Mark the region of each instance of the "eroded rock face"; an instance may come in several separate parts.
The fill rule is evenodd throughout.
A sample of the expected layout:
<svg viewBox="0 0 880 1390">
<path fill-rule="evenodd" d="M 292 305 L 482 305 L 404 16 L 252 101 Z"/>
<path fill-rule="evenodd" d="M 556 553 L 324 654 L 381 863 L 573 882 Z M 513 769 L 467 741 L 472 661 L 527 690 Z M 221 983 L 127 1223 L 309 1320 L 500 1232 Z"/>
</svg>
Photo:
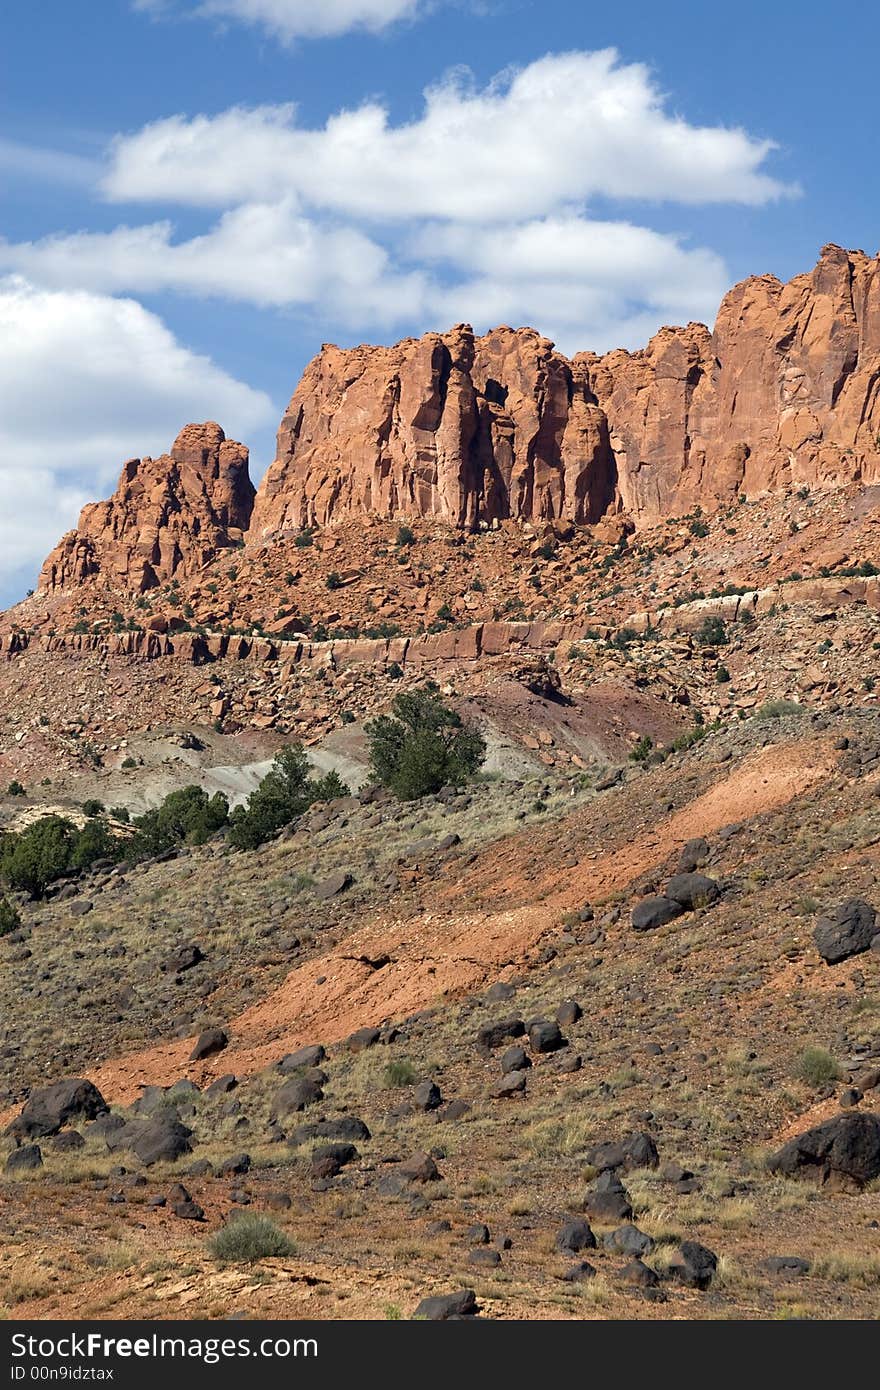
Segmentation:
<svg viewBox="0 0 880 1390">
<path fill-rule="evenodd" d="M 784 285 L 773 276 L 754 277 L 733 288 L 721 304 L 714 332 L 699 324 L 661 329 L 642 352 L 579 353 L 569 362 L 533 330 L 501 328 L 477 338 L 466 325 L 387 348 L 323 349 L 305 372 L 279 430 L 277 457 L 260 490 L 251 533 L 254 539 L 356 513 L 434 516 L 465 528 L 497 519 L 595 521 L 608 511 L 621 511 L 644 523 L 789 486 L 824 486 L 880 480 L 880 259 L 828 245 L 814 271 Z"/>
<path fill-rule="evenodd" d="M 713 334 L 701 325 L 662 329 L 642 352 L 576 355 L 571 369 L 584 376 L 607 416 L 618 481 L 618 504 L 643 523 L 686 512 L 699 502 L 706 509 L 742 494 L 752 496 L 790 486 L 824 487 L 855 481 L 874 483 L 880 476 L 880 259 L 826 245 L 815 269 L 784 284 L 772 276 L 753 277 L 734 287 L 722 301 Z"/>
<path fill-rule="evenodd" d="M 218 423 L 190 424 L 180 432 L 169 454 L 156 458 L 133 459 L 125 463 L 117 490 L 109 500 L 84 507 L 77 528 L 66 535 L 44 563 L 38 586 L 44 592 L 73 589 L 98 576 L 105 582 L 129 591 L 144 592 L 177 575 L 195 574 L 222 549 L 242 542 L 250 521 L 255 491 L 248 475 L 248 449 L 226 438 Z"/>
<path fill-rule="evenodd" d="M 353 514 L 433 516 L 464 528 L 501 518 L 564 518 L 581 524 L 597 520 L 614 500 L 614 485 L 605 417 L 590 398 L 584 378 L 534 330 L 500 328 L 478 339 L 466 324 L 443 335 L 431 334 L 386 348 L 360 347 L 346 351 L 326 345 L 305 371 L 280 427 L 276 459 L 260 489 L 250 534 L 257 542 L 273 534 Z"/>
</svg>

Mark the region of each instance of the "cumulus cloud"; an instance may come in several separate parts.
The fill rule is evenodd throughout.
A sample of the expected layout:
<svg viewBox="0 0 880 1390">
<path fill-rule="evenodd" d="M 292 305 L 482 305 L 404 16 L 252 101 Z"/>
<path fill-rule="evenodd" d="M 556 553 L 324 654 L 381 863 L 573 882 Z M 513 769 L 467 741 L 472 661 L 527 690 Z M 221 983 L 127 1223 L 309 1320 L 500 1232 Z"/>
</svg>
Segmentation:
<svg viewBox="0 0 880 1390">
<path fill-rule="evenodd" d="M 447 321 L 468 317 L 484 326 L 500 323 L 536 324 L 566 352 L 641 346 L 663 322 L 695 320 L 711 322 L 729 280 L 723 260 L 709 249 L 684 247 L 677 237 L 623 222 L 597 221 L 571 216 L 535 220 L 517 226 L 476 228 L 462 225 L 432 226 L 422 229 L 413 240 L 412 253 L 426 260 L 455 265 L 459 278 L 444 286 L 435 285 L 431 296 L 436 310 Z"/>
<path fill-rule="evenodd" d="M 100 233 L 82 233 L 19 244 L 0 243 L 0 269 L 15 270 L 52 287 L 76 286 L 109 293 L 170 291 L 249 302 L 261 307 L 296 307 L 322 313 L 325 322 L 357 331 L 416 324 L 441 328 L 465 318 L 483 329 L 501 322 L 537 324 L 567 351 L 638 345 L 667 319 L 711 319 L 728 280 L 722 259 L 707 249 L 684 247 L 677 237 L 623 222 L 598 221 L 572 215 L 508 225 L 424 224 L 402 238 L 394 256 L 355 228 L 323 228 L 284 205 L 248 205 L 231 211 L 207 234 L 175 243 L 170 222 Z"/>
<path fill-rule="evenodd" d="M 236 107 L 214 116 L 168 116 L 116 141 L 103 187 L 108 199 L 159 200 L 206 207 L 275 199 L 284 192 L 316 208 L 378 222 L 431 218 L 481 222 L 537 216 L 599 196 L 696 204 L 718 202 L 760 205 L 794 190 L 765 171 L 773 143 L 737 129 L 693 125 L 671 113 L 647 66 L 623 63 L 614 49 L 551 54 L 524 67 L 502 73 L 482 89 L 461 69 L 426 91 L 423 114 L 411 122 L 394 125 L 386 108 L 374 101 L 334 115 L 318 130 L 299 125 L 295 105 Z"/>
<path fill-rule="evenodd" d="M 422 276 L 416 271 L 403 274 L 391 266 L 388 251 L 356 227 L 324 225 L 297 213 L 289 199 L 277 204 L 248 204 L 227 212 L 207 234 L 176 242 L 170 221 L 134 227 L 122 226 L 108 233 L 85 232 L 47 237 L 36 242 L 12 244 L 0 240 L 0 269 L 19 272 L 49 286 L 73 286 L 113 293 L 170 291 L 202 297 L 219 297 L 266 307 L 321 305 L 334 322 L 393 323 L 418 310 L 423 295 Z"/>
<path fill-rule="evenodd" d="M 230 376 L 206 357 L 195 354 L 179 343 L 161 320 L 134 301 L 79 291 L 39 289 L 19 276 L 0 279 L 0 396 L 5 404 L 0 419 L 0 589 L 24 566 L 35 570 L 61 533 L 73 525 L 82 502 L 105 494 L 128 456 L 162 453 L 188 419 L 220 419 L 229 434 L 244 438 L 276 417 L 269 397 Z"/>
<path fill-rule="evenodd" d="M 420 0 L 203 0 L 199 3 L 171 0 L 134 0 L 134 9 L 161 15 L 174 13 L 238 21 L 257 26 L 287 42 L 295 39 L 337 37 L 347 32 L 361 30 L 379 32 L 401 20 L 414 18 L 423 7 Z"/>
</svg>

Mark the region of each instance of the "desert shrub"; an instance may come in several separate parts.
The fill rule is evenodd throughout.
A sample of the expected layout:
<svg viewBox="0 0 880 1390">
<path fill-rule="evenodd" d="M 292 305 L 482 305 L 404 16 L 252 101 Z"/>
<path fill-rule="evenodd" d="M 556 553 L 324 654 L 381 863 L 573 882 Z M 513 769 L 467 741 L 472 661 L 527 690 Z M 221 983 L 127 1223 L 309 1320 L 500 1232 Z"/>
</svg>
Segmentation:
<svg viewBox="0 0 880 1390">
<path fill-rule="evenodd" d="M 129 823 L 130 819 L 130 812 L 126 806 L 119 806 L 111 807 L 109 814 L 114 820 L 125 823 Z"/>
<path fill-rule="evenodd" d="M 340 589 L 343 585 L 343 581 L 338 573 L 333 571 L 326 576 L 326 587 L 331 591 Z"/>
<path fill-rule="evenodd" d="M 724 665 L 720 665 L 717 669 L 715 678 L 717 683 L 722 684 L 727 683 L 732 679 L 729 670 Z"/>
<path fill-rule="evenodd" d="M 803 713 L 803 707 L 795 701 L 784 699 L 775 699 L 764 702 L 756 712 L 755 717 L 760 720 L 778 719 L 790 715 L 798 715 Z"/>
<path fill-rule="evenodd" d="M 726 644 L 729 640 L 725 624 L 719 616 L 707 616 L 696 634 L 696 640 L 700 645 L 717 646 Z"/>
<path fill-rule="evenodd" d="M 630 760 L 637 762 L 646 762 L 653 747 L 653 741 L 648 735 L 644 735 L 637 743 L 629 754 Z"/>
<path fill-rule="evenodd" d="M 101 815 L 105 809 L 104 805 L 99 799 L 88 799 L 82 804 L 82 809 L 85 816 L 91 818 Z"/>
<path fill-rule="evenodd" d="M 824 1086 L 838 1079 L 841 1073 L 838 1063 L 830 1053 L 821 1047 L 810 1046 L 805 1049 L 798 1061 L 795 1070 L 798 1077 L 813 1086 Z"/>
<path fill-rule="evenodd" d="M 4 895 L 0 895 L 0 937 L 4 936 L 13 931 L 17 930 L 21 923 L 20 915 L 14 904 Z"/>
<path fill-rule="evenodd" d="M 25 789 L 19 780 L 12 780 L 7 787 L 7 795 L 14 796 L 21 796 L 25 795 Z"/>
<path fill-rule="evenodd" d="M 203 844 L 227 822 L 229 811 L 227 798 L 220 791 L 211 797 L 200 787 L 192 785 L 168 794 L 160 806 L 133 820 L 137 833 L 125 843 L 126 858 L 139 859 L 153 856 L 184 843 L 192 845 Z"/>
<path fill-rule="evenodd" d="M 430 681 L 422 689 L 398 695 L 393 702 L 391 714 L 380 716 L 366 725 L 371 769 L 375 779 L 395 792 L 400 799 L 409 800 L 439 791 L 442 787 L 467 782 L 478 770 L 487 755 L 485 741 L 476 729 L 465 723 L 457 713 L 443 704 L 437 685 Z"/>
<path fill-rule="evenodd" d="M 415 541 L 415 534 L 407 525 L 401 525 L 397 533 L 396 544 L 399 548 L 411 546 Z"/>
<path fill-rule="evenodd" d="M 406 1058 L 393 1060 L 386 1065 L 382 1073 L 383 1084 L 387 1090 L 410 1085 L 415 1082 L 417 1074 L 413 1064 Z"/>
<path fill-rule="evenodd" d="M 304 812 L 312 802 L 330 800 L 349 793 L 349 789 L 334 771 L 320 778 L 310 778 L 308 761 L 301 745 L 292 743 L 277 754 L 270 770 L 243 806 L 237 807 L 229 818 L 231 843 L 238 849 L 253 849 Z"/>
<path fill-rule="evenodd" d="M 128 756 L 123 761 L 121 765 L 122 769 L 128 770 L 136 767 L 137 763 L 135 758 Z"/>
<path fill-rule="evenodd" d="M 215 1258 L 224 1262 L 241 1262 L 252 1263 L 264 1258 L 293 1255 L 295 1247 L 286 1234 L 267 1217 L 254 1212 L 242 1212 L 233 1217 L 207 1241 L 208 1247 Z"/>
</svg>

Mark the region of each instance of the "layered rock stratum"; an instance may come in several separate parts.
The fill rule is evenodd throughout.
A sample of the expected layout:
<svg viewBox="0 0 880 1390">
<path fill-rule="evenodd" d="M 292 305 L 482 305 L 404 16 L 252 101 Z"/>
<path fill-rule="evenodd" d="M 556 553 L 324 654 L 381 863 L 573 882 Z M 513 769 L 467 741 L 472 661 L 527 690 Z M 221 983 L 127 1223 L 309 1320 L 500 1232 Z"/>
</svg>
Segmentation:
<svg viewBox="0 0 880 1390">
<path fill-rule="evenodd" d="M 753 277 L 734 287 L 722 301 L 714 331 L 700 324 L 661 329 L 643 351 L 576 354 L 570 361 L 534 330 L 500 327 L 480 337 L 466 324 L 387 347 L 323 348 L 306 369 L 280 425 L 276 457 L 254 499 L 244 447 L 226 440 L 217 424 L 187 426 L 167 456 L 126 463 L 118 490 L 109 501 L 88 507 L 47 561 L 40 578 L 41 592 L 69 590 L 98 575 L 119 587 L 142 592 L 179 573 L 193 574 L 225 547 L 242 540 L 258 545 L 311 526 L 364 516 L 427 518 L 469 530 L 503 521 L 593 523 L 612 513 L 630 517 L 638 528 L 671 517 L 795 487 L 828 488 L 880 481 L 880 258 L 826 245 L 815 269 L 784 284 L 772 275 Z"/>
</svg>

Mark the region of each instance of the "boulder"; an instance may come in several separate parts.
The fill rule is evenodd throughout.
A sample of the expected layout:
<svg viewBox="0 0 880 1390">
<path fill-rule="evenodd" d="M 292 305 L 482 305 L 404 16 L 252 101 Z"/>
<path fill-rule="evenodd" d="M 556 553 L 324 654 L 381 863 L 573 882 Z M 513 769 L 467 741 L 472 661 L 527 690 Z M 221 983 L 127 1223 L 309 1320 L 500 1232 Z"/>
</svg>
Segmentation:
<svg viewBox="0 0 880 1390">
<path fill-rule="evenodd" d="M 21 1138 L 40 1138 L 58 1133 L 61 1128 L 72 1120 L 93 1120 L 109 1111 L 102 1095 L 90 1081 L 78 1078 L 58 1081 L 32 1091 L 20 1114 L 11 1123 L 6 1132 Z"/>
<path fill-rule="evenodd" d="M 456 1320 L 461 1318 L 477 1316 L 479 1309 L 474 1291 L 469 1289 L 445 1295 L 428 1296 L 420 1301 L 413 1315 L 415 1320 Z"/>
<path fill-rule="evenodd" d="M 289 1054 L 285 1055 L 278 1064 L 278 1068 L 281 1072 L 285 1073 L 319 1066 L 326 1056 L 325 1048 L 320 1043 L 303 1047 Z"/>
<path fill-rule="evenodd" d="M 681 916 L 684 910 L 679 902 L 664 896 L 651 896 L 640 901 L 632 911 L 631 920 L 633 929 L 639 931 L 653 930 Z"/>
<path fill-rule="evenodd" d="M 713 902 L 719 897 L 720 887 L 716 880 L 695 871 L 675 874 L 667 883 L 665 896 L 689 911 Z"/>
<path fill-rule="evenodd" d="M 189 1059 L 191 1061 L 198 1061 L 203 1060 L 225 1049 L 228 1044 L 228 1036 L 221 1027 L 212 1027 L 203 1031 L 198 1038 Z"/>
<path fill-rule="evenodd" d="M 830 914 L 819 917 L 814 930 L 814 942 L 819 953 L 829 966 L 837 964 L 855 955 L 869 950 L 878 931 L 876 912 L 870 904 L 858 898 L 851 898 L 839 905 Z"/>
<path fill-rule="evenodd" d="M 304 1077 L 294 1076 L 275 1093 L 272 1109 L 273 1115 L 280 1116 L 304 1110 L 310 1105 L 323 1099 L 323 1091 L 318 1083 Z"/>
<path fill-rule="evenodd" d="M 185 1154 L 191 1152 L 192 1131 L 182 1123 L 174 1112 L 169 1112 L 144 1123 L 131 1144 L 132 1150 L 146 1167 L 158 1162 L 173 1161 Z"/>
<path fill-rule="evenodd" d="M 536 1020 L 530 1024 L 528 1031 L 529 1042 L 532 1053 L 543 1054 L 553 1052 L 567 1045 L 558 1024 L 554 1021 L 542 1020 Z"/>
<path fill-rule="evenodd" d="M 668 1267 L 669 1276 L 688 1287 L 704 1290 L 709 1286 L 717 1268 L 717 1257 L 711 1250 L 695 1241 L 683 1241 L 670 1260 Z"/>
<path fill-rule="evenodd" d="M 489 1089 L 489 1097 L 498 1099 L 509 1098 L 524 1093 L 526 1089 L 526 1073 L 523 1069 L 503 1075 L 492 1083 Z"/>
<path fill-rule="evenodd" d="M 566 1253 L 577 1253 L 584 1249 L 595 1248 L 597 1243 L 593 1232 L 587 1221 L 575 1219 L 566 1222 L 557 1234 L 555 1241 L 555 1246 L 558 1251 Z"/>
<path fill-rule="evenodd" d="M 769 1161 L 770 1170 L 791 1176 L 813 1174 L 823 1182 L 835 1177 L 844 1179 L 860 1188 L 880 1176 L 880 1115 L 859 1111 L 840 1114 L 808 1130 L 786 1143 Z"/>
<path fill-rule="evenodd" d="M 4 1167 L 4 1173 L 11 1174 L 34 1171 L 43 1166 L 43 1159 L 40 1147 L 36 1144 L 27 1144 L 12 1150 L 6 1160 Z"/>
<path fill-rule="evenodd" d="M 508 1018 L 489 1024 L 484 1025 L 478 1030 L 477 1041 L 478 1048 L 482 1051 L 489 1051 L 512 1039 L 523 1036 L 526 1031 L 524 1021 L 519 1018 Z"/>
</svg>

